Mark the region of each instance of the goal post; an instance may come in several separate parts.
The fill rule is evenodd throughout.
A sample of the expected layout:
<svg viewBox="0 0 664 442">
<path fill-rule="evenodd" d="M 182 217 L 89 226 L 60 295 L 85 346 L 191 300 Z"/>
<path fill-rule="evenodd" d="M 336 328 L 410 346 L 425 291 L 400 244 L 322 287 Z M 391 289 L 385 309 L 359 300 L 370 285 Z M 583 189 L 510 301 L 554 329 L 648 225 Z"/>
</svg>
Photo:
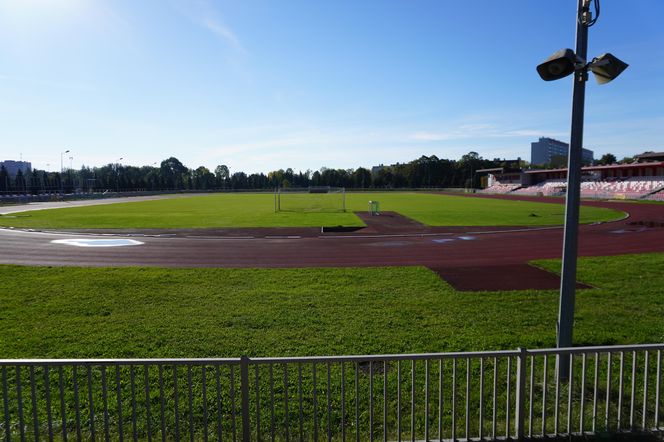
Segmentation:
<svg viewBox="0 0 664 442">
<path fill-rule="evenodd" d="M 345 187 L 320 186 L 312 186 L 305 188 L 275 188 L 274 201 L 275 212 L 346 212 L 346 206 Z"/>
</svg>

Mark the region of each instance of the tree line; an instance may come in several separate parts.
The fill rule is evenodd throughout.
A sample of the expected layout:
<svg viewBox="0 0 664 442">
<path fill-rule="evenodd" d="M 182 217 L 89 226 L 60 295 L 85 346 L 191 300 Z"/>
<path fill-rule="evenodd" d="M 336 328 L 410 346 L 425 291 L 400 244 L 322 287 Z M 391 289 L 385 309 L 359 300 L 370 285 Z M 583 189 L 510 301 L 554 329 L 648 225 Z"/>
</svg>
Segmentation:
<svg viewBox="0 0 664 442">
<path fill-rule="evenodd" d="M 177 190 L 238 190 L 242 189 L 257 190 L 287 187 L 330 186 L 361 189 L 370 188 L 380 189 L 401 188 L 468 187 L 480 187 L 480 176 L 474 172 L 480 169 L 506 166 L 505 160 L 496 159 L 490 160 L 482 158 L 477 152 L 470 152 L 457 160 L 441 159 L 434 155 L 421 157 L 406 163 L 375 167 L 371 170 L 365 168 L 349 169 L 322 168 L 316 171 L 295 171 L 291 168 L 277 170 L 267 173 L 247 173 L 240 171 L 232 173 L 226 165 L 219 165 L 213 171 L 205 167 L 188 168 L 174 156 L 163 160 L 159 166 L 134 166 L 118 164 L 110 164 L 100 167 L 83 167 L 79 170 L 69 169 L 62 172 L 51 172 L 35 169 L 25 172 L 20 171 L 13 177 L 8 174 L 4 167 L 0 167 L 0 192 L 22 193 L 77 192 L 113 192 Z"/>
</svg>

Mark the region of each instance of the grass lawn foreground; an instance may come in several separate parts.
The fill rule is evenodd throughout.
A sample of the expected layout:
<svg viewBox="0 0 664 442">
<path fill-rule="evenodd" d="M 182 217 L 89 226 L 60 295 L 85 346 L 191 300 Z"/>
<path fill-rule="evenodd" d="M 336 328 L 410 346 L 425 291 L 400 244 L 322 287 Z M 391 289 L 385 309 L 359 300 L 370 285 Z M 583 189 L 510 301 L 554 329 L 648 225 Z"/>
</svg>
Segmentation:
<svg viewBox="0 0 664 442">
<path fill-rule="evenodd" d="M 0 346 L 3 358 L 130 357 L 296 356 L 305 355 L 432 352 L 555 346 L 558 291 L 457 292 L 424 267 L 309 269 L 203 269 L 26 267 L 5 265 L 0 266 L 0 328 Z M 577 291 L 575 343 L 591 345 L 656 342 L 664 341 L 664 273 L 664 253 L 580 259 L 579 279 L 597 288 Z M 559 261 L 544 261 L 537 264 L 553 270 L 559 269 Z"/>
<path fill-rule="evenodd" d="M 564 206 L 559 204 L 491 199 L 409 192 L 346 193 L 347 212 L 274 212 L 274 195 L 266 193 L 232 193 L 82 207 L 33 211 L 0 216 L 0 225 L 27 228 L 216 228 L 243 227 L 310 227 L 333 226 L 364 226 L 363 222 L 351 212 L 367 210 L 368 200 L 378 200 L 382 211 L 395 211 L 427 225 L 438 226 L 535 226 L 563 224 Z M 623 216 L 623 212 L 595 207 L 582 207 L 580 221 L 584 223 L 615 220 Z"/>
</svg>

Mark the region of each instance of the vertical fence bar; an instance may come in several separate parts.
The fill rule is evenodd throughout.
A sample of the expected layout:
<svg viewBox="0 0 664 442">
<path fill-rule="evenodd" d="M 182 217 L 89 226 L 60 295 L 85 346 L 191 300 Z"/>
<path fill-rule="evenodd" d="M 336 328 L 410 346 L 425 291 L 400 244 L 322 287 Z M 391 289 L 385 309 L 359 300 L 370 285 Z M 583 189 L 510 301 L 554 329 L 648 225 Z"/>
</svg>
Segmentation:
<svg viewBox="0 0 664 442">
<path fill-rule="evenodd" d="M 235 386 L 235 366 L 231 365 L 229 374 L 230 386 L 229 398 L 231 407 L 231 429 L 233 437 L 234 442 L 237 440 L 237 411 L 236 407 Z"/>
<path fill-rule="evenodd" d="M 105 438 L 106 442 L 110 440 L 110 424 L 109 420 L 108 397 L 108 389 L 106 371 L 106 366 L 101 364 L 102 395 L 103 413 L 103 425 Z"/>
<path fill-rule="evenodd" d="M 399 442 L 401 442 L 402 427 L 401 414 L 401 360 L 398 360 L 397 363 L 397 438 Z"/>
<path fill-rule="evenodd" d="M 330 362 L 328 360 L 327 365 L 327 436 L 329 442 L 332 438 L 331 425 L 331 371 Z"/>
<path fill-rule="evenodd" d="M 471 382 L 471 358 L 466 358 L 466 374 L 465 409 L 465 436 L 467 440 L 470 438 L 470 404 Z"/>
<path fill-rule="evenodd" d="M 271 363 L 269 366 L 269 373 L 270 395 L 270 427 L 271 441 L 274 442 L 275 438 L 275 429 L 276 425 L 275 416 L 274 382 L 273 366 Z"/>
<path fill-rule="evenodd" d="M 430 379 L 429 372 L 429 361 L 428 358 L 425 362 L 425 402 L 424 406 L 425 418 L 425 440 L 429 441 L 429 377 Z"/>
<path fill-rule="evenodd" d="M 598 400 L 598 394 L 599 362 L 600 356 L 599 352 L 595 352 L 594 365 L 594 375 L 593 398 L 592 426 L 592 432 L 595 433 L 596 431 L 597 411 Z"/>
<path fill-rule="evenodd" d="M 512 357 L 508 355 L 507 362 L 507 368 L 506 391 L 506 413 L 505 426 L 506 438 L 509 439 L 511 434 L 510 430 L 511 406 L 510 396 L 511 390 L 511 373 Z"/>
<path fill-rule="evenodd" d="M 659 414 L 661 394 L 661 378 L 662 374 L 661 365 L 662 357 L 661 350 L 658 350 L 657 353 L 656 388 L 655 411 L 655 428 L 658 429 L 660 428 L 660 414 Z"/>
<path fill-rule="evenodd" d="M 116 365 L 115 368 L 116 393 L 117 399 L 117 403 L 118 437 L 119 441 L 122 442 L 124 437 L 123 430 L 122 407 L 122 392 L 120 378 L 120 365 Z"/>
<path fill-rule="evenodd" d="M 620 357 L 619 380 L 619 390 L 618 399 L 617 422 L 617 429 L 619 432 L 622 428 L 622 419 L 623 397 L 624 375 L 624 352 L 620 352 Z"/>
<path fill-rule="evenodd" d="M 355 392 L 355 424 L 356 442 L 360 442 L 360 433 L 359 410 L 359 363 L 355 362 L 354 366 L 355 370 L 354 384 Z"/>
<path fill-rule="evenodd" d="M 130 379 L 131 401 L 131 407 L 132 429 L 132 435 L 135 442 L 138 440 L 137 427 L 137 415 L 136 406 L 135 383 L 135 367 L 132 365 L 129 366 L 130 372 Z"/>
<path fill-rule="evenodd" d="M 187 363 L 187 377 L 188 397 L 189 427 L 190 441 L 194 442 L 194 431 L 193 408 L 193 397 L 192 374 L 192 365 Z"/>
<path fill-rule="evenodd" d="M 535 365 L 535 357 L 531 355 L 530 360 L 530 366 L 529 389 L 529 407 L 528 430 L 528 436 L 532 438 L 533 432 L 534 403 L 534 387 Z"/>
<path fill-rule="evenodd" d="M 221 386 L 220 371 L 220 367 L 217 363 L 215 366 L 215 374 L 216 394 L 217 416 L 216 415 L 217 425 L 217 438 L 218 442 L 222 441 L 223 434 L 222 411 L 222 399 Z"/>
<path fill-rule="evenodd" d="M 573 430 L 572 425 L 572 417 L 573 405 L 572 398 L 573 400 L 574 377 L 574 355 L 570 353 L 569 358 L 569 367 L 568 390 L 568 394 L 567 417 L 567 434 L 571 435 Z"/>
<path fill-rule="evenodd" d="M 560 359 L 559 355 L 556 355 L 555 385 L 554 411 L 554 436 L 559 436 L 560 408 L 560 380 L 561 382 L 560 371 L 562 371 L 557 368 L 560 363 Z"/>
<path fill-rule="evenodd" d="M 88 398 L 89 416 L 90 424 L 89 422 L 91 439 L 96 441 L 95 437 L 96 433 L 95 428 L 95 418 L 93 398 L 92 381 L 92 369 L 91 365 L 87 365 L 86 369 L 87 373 Z"/>
<path fill-rule="evenodd" d="M 582 357 L 582 368 L 581 379 L 580 402 L 580 406 L 579 431 L 583 436 L 584 432 L 584 427 L 585 421 L 584 417 L 585 411 L 585 398 L 586 376 L 586 372 L 587 354 L 583 352 Z"/>
<path fill-rule="evenodd" d="M 345 419 L 346 415 L 346 400 L 345 387 L 346 383 L 345 374 L 345 363 L 341 361 L 341 393 L 340 391 L 341 397 L 341 433 L 342 441 L 345 442 L 346 440 L 346 423 Z"/>
<path fill-rule="evenodd" d="M 158 369 L 159 392 L 160 402 L 160 424 L 161 436 L 162 442 L 165 442 L 166 438 L 165 415 L 165 400 L 164 389 L 163 370 L 163 366 L 159 364 Z"/>
<path fill-rule="evenodd" d="M 451 409 L 451 416 L 452 420 L 451 427 L 452 441 L 456 440 L 456 385 L 457 387 L 456 376 L 457 360 L 455 356 L 452 361 L 452 386 Z"/>
<path fill-rule="evenodd" d="M 67 442 L 67 420 L 65 400 L 64 378 L 63 367 L 59 365 L 58 370 L 58 384 L 60 403 L 60 411 L 62 424 L 62 436 L 63 442 Z M 81 440 L 80 411 L 78 391 L 77 372 L 75 364 L 73 367 L 74 394 L 76 413 L 76 428 L 78 440 Z"/>
<path fill-rule="evenodd" d="M 283 364 L 283 370 L 284 376 L 283 374 L 284 384 L 284 421 L 285 429 L 284 427 L 285 436 L 285 440 L 288 442 L 290 439 L 290 434 L 289 411 L 289 387 L 288 368 L 287 364 Z"/>
<path fill-rule="evenodd" d="M 5 366 L 2 366 L 2 382 L 3 404 L 4 419 L 5 435 L 5 440 L 8 442 L 11 440 L 10 413 L 9 415 L 9 391 L 7 383 L 7 371 Z"/>
<path fill-rule="evenodd" d="M 313 384 L 312 388 L 313 396 L 313 440 L 316 441 L 318 440 L 318 420 L 317 397 L 317 387 L 316 364 L 315 361 L 312 365 L 312 380 Z"/>
<path fill-rule="evenodd" d="M 518 440 L 523 440 L 524 436 L 525 402 L 526 376 L 527 353 L 525 348 L 521 347 L 519 350 L 519 354 L 517 362 L 516 401 L 515 424 L 516 426 L 515 433 Z"/>
<path fill-rule="evenodd" d="M 630 430 L 634 430 L 635 406 L 636 384 L 637 360 L 637 355 L 636 351 L 632 351 L 632 368 L 630 398 Z"/>
<path fill-rule="evenodd" d="M 611 388 L 612 362 L 612 353 L 607 351 L 607 375 L 606 390 L 605 413 L 605 431 L 609 431 L 610 425 L 610 410 Z"/>
<path fill-rule="evenodd" d="M 249 358 L 246 356 L 241 356 L 240 377 L 241 401 L 242 429 L 242 440 L 245 442 L 250 442 L 251 438 L 250 433 L 251 432 L 250 425 L 250 411 L 249 404 L 250 406 L 249 389 Z"/>
<path fill-rule="evenodd" d="M 387 361 L 383 361 L 383 441 L 387 442 L 388 438 L 388 404 L 387 400 L 388 378 L 388 365 Z"/>
<path fill-rule="evenodd" d="M 442 442 L 443 438 L 442 422 L 443 414 L 443 372 L 444 368 L 443 359 L 439 359 L 439 383 L 438 406 L 438 438 L 439 442 Z"/>
<path fill-rule="evenodd" d="M 39 429 L 40 431 L 38 416 L 38 412 L 36 392 L 35 373 L 34 366 L 30 366 L 29 372 L 30 380 L 30 387 L 32 415 L 33 425 L 33 433 L 35 437 L 35 440 L 39 441 Z"/>
<path fill-rule="evenodd" d="M 497 394 L 498 372 L 498 358 L 494 357 L 493 383 L 493 390 L 492 413 L 492 432 L 491 436 L 494 440 L 497 435 Z"/>
<path fill-rule="evenodd" d="M 25 441 L 25 435 L 23 403 L 22 393 L 21 372 L 21 367 L 17 366 L 15 370 L 16 374 L 16 390 L 18 406 L 19 427 L 20 433 L 20 437 L 21 441 Z"/>
<path fill-rule="evenodd" d="M 146 424 L 147 438 L 148 442 L 151 442 L 152 438 L 152 434 L 151 421 L 152 421 L 151 414 L 151 396 L 150 392 L 149 369 L 149 364 L 145 364 L 143 369 L 144 373 L 145 393 L 145 400 L 146 420 Z"/>
<path fill-rule="evenodd" d="M 259 366 L 255 364 L 254 368 L 255 394 L 256 419 L 256 440 L 261 440 L 261 432 L 260 409 L 260 394 L 259 371 Z"/>
<path fill-rule="evenodd" d="M 369 364 L 369 440 L 373 442 L 373 426 L 374 428 L 373 421 L 374 414 L 373 405 L 373 361 L 370 361 Z"/>
<path fill-rule="evenodd" d="M 51 401 L 50 372 L 49 367 L 50 366 L 46 365 L 43 367 L 44 371 L 44 383 L 46 404 L 47 420 L 47 428 L 50 442 L 54 439 L 52 416 Z"/>
<path fill-rule="evenodd" d="M 543 360 L 543 374 L 542 397 L 542 414 L 541 418 L 542 424 L 542 432 L 541 436 L 546 438 L 547 432 L 547 404 L 548 382 L 548 355 L 545 354 Z"/>
<path fill-rule="evenodd" d="M 649 359 L 649 354 L 648 350 L 645 351 L 644 370 L 643 393 L 642 425 L 641 430 L 647 430 L 647 414 L 648 392 L 649 383 L 648 381 Z"/>
<path fill-rule="evenodd" d="M 201 365 L 201 380 L 203 415 L 203 438 L 204 442 L 207 442 L 208 438 L 208 415 L 207 392 L 207 388 L 206 369 L 205 365 Z"/>
<path fill-rule="evenodd" d="M 411 363 L 411 441 L 413 442 L 416 440 L 415 419 L 415 392 L 416 388 L 415 384 L 416 378 L 416 361 L 413 359 Z"/>
<path fill-rule="evenodd" d="M 479 405 L 478 428 L 479 439 L 481 440 L 484 439 L 484 428 L 483 430 L 484 422 L 484 382 L 485 378 L 484 369 L 484 358 L 480 356 L 480 383 L 479 390 L 480 388 Z"/>
<path fill-rule="evenodd" d="M 180 441 L 179 417 L 179 399 L 178 384 L 177 365 L 173 365 L 173 383 L 174 405 L 175 429 L 175 436 L 176 440 Z"/>
<path fill-rule="evenodd" d="M 303 409 L 303 394 L 302 371 L 302 363 L 298 363 L 298 396 L 299 428 L 299 439 L 300 441 L 304 440 L 304 433 L 303 424 L 304 420 Z"/>
</svg>

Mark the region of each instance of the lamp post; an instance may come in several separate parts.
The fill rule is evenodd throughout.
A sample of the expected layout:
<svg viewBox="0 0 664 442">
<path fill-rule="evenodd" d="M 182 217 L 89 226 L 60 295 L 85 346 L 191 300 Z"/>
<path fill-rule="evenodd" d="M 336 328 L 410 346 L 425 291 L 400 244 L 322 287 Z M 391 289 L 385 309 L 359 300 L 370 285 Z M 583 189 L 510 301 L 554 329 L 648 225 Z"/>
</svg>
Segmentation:
<svg viewBox="0 0 664 442">
<path fill-rule="evenodd" d="M 71 152 L 69 151 L 71 150 L 67 150 L 63 152 L 61 152 L 61 161 L 60 180 L 60 187 L 61 193 L 64 193 L 64 189 L 63 174 L 64 170 L 63 159 L 64 154 Z"/>
<path fill-rule="evenodd" d="M 119 193 L 119 164 L 123 159 L 123 157 L 119 157 L 114 163 L 115 164 L 116 178 L 116 193 Z"/>
<path fill-rule="evenodd" d="M 557 52 L 536 68 L 543 81 L 559 80 L 573 73 L 573 94 L 570 141 L 568 163 L 565 220 L 558 321 L 557 326 L 557 348 L 572 347 L 577 264 L 581 171 L 585 96 L 585 88 L 589 70 L 593 72 L 599 84 L 604 84 L 616 78 L 628 65 L 610 54 L 605 54 L 587 63 L 588 28 L 595 23 L 599 15 L 599 0 L 579 0 L 576 18 L 576 51 L 567 48 Z M 560 379 L 565 380 L 569 377 L 570 355 L 560 355 L 557 359 L 557 371 Z M 589 6 L 594 2 L 596 15 L 593 19 Z"/>
</svg>

